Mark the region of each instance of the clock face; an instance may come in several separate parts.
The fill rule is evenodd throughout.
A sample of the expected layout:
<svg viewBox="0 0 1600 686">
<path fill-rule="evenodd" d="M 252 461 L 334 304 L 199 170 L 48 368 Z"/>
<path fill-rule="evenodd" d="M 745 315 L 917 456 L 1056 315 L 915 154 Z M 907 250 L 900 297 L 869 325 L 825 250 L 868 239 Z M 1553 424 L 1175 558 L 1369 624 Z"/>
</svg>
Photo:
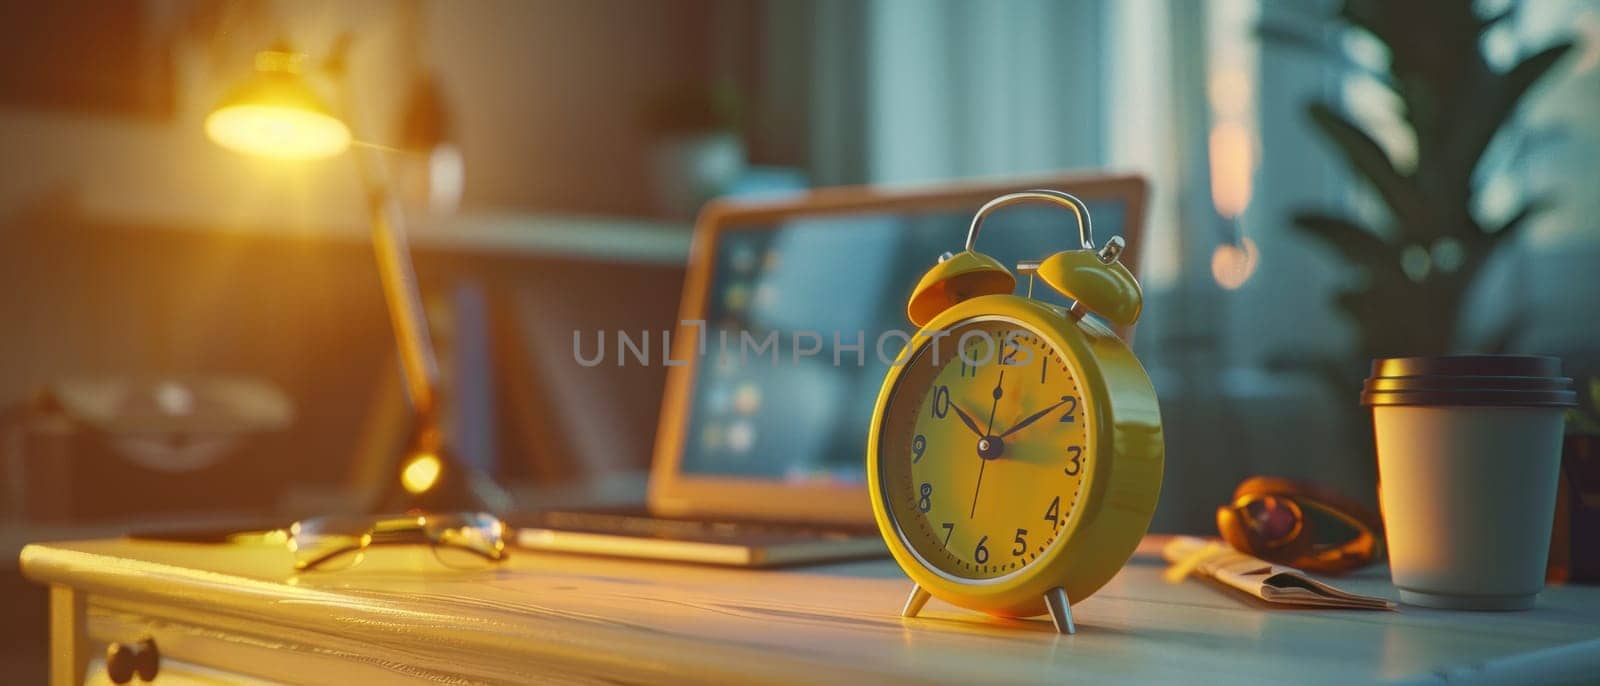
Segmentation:
<svg viewBox="0 0 1600 686">
<path fill-rule="evenodd" d="M 923 345 L 907 363 L 884 411 L 880 437 L 879 467 L 884 500 L 905 542 L 925 563 L 949 576 L 968 579 L 987 579 L 1010 575 L 1042 557 L 1076 513 L 1089 465 L 1088 413 L 1075 378 L 1056 348 L 1039 334 L 1011 321 L 976 319 L 954 326 L 949 335 Z"/>
</svg>

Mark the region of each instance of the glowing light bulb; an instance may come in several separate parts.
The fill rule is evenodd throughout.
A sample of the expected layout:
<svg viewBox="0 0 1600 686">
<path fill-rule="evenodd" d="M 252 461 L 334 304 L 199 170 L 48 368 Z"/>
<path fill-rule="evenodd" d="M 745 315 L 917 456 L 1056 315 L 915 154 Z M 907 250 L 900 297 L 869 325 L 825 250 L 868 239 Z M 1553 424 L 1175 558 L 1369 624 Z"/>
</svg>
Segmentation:
<svg viewBox="0 0 1600 686">
<path fill-rule="evenodd" d="M 413 495 L 424 493 L 435 486 L 442 472 L 442 465 L 437 455 L 430 453 L 422 453 L 410 459 L 403 468 L 400 476 L 402 485 L 405 490 Z"/>
</svg>

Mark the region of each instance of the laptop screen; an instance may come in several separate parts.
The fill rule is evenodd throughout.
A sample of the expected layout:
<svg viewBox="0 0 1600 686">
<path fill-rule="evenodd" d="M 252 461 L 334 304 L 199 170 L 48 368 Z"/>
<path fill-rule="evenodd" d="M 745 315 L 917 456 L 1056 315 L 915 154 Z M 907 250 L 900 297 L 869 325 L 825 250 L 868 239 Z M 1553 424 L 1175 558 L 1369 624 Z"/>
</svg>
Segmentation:
<svg viewBox="0 0 1600 686">
<path fill-rule="evenodd" d="M 961 251 L 974 208 L 960 211 L 903 211 L 786 218 L 775 225 L 727 226 L 719 235 L 705 309 L 705 352 L 694 372 L 681 468 L 687 474 L 809 482 L 859 483 L 865 481 L 865 451 L 871 414 L 888 367 L 915 329 L 906 319 L 905 309 L 911 289 L 941 253 Z M 1024 205 L 1005 209 L 987 218 L 977 248 L 1009 266 L 1078 245 L 1076 225 L 1070 214 L 1057 207 Z M 1088 200 L 1097 244 L 1122 233 L 1128 209 L 1121 200 Z M 1064 305 L 1066 300 L 1037 282 L 1033 297 Z M 1030 279 L 1019 276 L 1018 291 L 1025 293 Z"/>
</svg>

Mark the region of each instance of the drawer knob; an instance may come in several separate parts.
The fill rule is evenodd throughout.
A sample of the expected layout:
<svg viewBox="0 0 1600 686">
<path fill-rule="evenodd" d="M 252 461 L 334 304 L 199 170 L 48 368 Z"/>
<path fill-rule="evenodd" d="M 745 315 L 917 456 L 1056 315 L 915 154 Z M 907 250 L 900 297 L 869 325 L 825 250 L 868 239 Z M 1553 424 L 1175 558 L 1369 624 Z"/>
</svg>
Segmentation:
<svg viewBox="0 0 1600 686">
<path fill-rule="evenodd" d="M 160 656 L 153 639 L 146 638 L 138 643 L 130 645 L 119 642 L 113 642 L 108 646 L 106 664 L 108 678 L 115 684 L 129 684 L 136 674 L 144 682 L 153 681 L 158 673 Z"/>
</svg>

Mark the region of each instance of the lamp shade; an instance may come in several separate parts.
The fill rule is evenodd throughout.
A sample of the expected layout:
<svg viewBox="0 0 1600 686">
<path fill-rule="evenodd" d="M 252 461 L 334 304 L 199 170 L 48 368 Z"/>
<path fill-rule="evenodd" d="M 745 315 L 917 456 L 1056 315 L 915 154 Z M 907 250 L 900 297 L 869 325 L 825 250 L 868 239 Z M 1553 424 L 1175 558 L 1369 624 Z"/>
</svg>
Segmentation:
<svg viewBox="0 0 1600 686">
<path fill-rule="evenodd" d="M 349 147 L 352 138 L 348 126 L 337 117 L 301 74 L 294 69 L 275 65 L 258 58 L 258 68 L 250 78 L 227 95 L 207 117 L 205 127 L 208 137 L 224 147 L 247 154 L 279 159 L 302 160 L 320 159 L 339 154 Z"/>
</svg>

